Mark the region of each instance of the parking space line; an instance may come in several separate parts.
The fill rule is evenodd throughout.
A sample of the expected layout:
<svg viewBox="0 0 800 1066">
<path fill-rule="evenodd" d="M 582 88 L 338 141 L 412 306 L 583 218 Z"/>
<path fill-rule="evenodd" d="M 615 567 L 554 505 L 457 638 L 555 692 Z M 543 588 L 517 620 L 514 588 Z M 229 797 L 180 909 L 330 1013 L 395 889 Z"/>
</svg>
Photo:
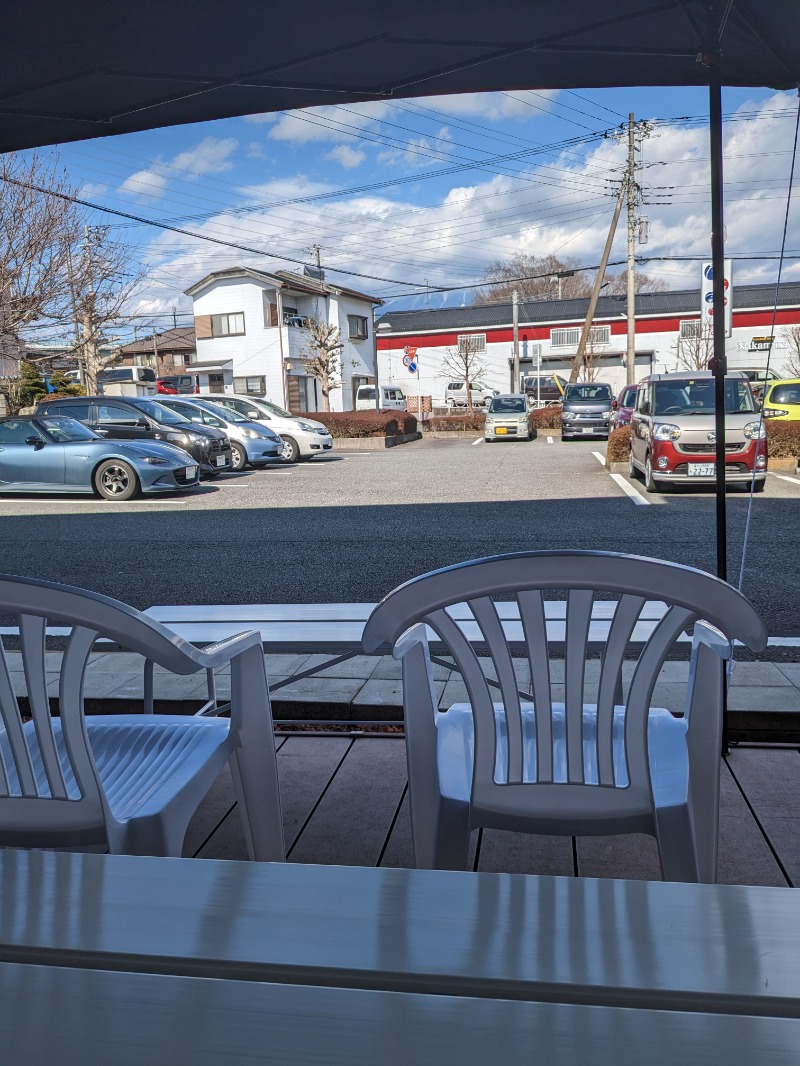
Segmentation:
<svg viewBox="0 0 800 1066">
<path fill-rule="evenodd" d="M 782 480 L 797 484 L 800 484 L 800 479 L 792 476 L 773 473 L 772 476 Z"/>
<path fill-rule="evenodd" d="M 479 437 L 472 442 L 472 446 L 474 446 L 483 443 L 484 439 L 483 437 Z"/>
<path fill-rule="evenodd" d="M 547 436 L 547 443 L 550 444 L 554 444 L 555 442 L 554 437 L 550 436 Z"/>
<path fill-rule="evenodd" d="M 644 496 L 625 479 L 622 475 L 610 472 L 610 476 L 629 497 L 637 505 L 651 505 L 652 501 Z M 593 454 L 604 467 L 605 465 L 605 457 L 601 452 L 593 451 Z"/>
</svg>

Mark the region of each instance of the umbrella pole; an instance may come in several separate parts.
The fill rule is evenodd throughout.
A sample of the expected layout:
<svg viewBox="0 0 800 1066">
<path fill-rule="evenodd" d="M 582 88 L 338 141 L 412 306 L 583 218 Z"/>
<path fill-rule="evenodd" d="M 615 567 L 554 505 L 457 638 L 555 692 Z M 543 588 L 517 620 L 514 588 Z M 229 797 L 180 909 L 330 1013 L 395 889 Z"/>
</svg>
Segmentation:
<svg viewBox="0 0 800 1066">
<path fill-rule="evenodd" d="M 724 264 L 723 173 L 721 74 L 721 7 L 717 1 L 709 7 L 709 113 L 710 135 L 712 252 L 713 286 L 713 369 L 715 389 L 715 432 L 716 436 L 715 459 L 716 561 L 717 577 L 727 581 L 727 530 L 725 468 L 725 375 L 727 368 L 726 352 Z M 723 678 L 723 719 L 722 752 L 726 754 L 728 749 L 727 679 Z M 733 299 L 731 291 L 726 298 Z"/>
</svg>

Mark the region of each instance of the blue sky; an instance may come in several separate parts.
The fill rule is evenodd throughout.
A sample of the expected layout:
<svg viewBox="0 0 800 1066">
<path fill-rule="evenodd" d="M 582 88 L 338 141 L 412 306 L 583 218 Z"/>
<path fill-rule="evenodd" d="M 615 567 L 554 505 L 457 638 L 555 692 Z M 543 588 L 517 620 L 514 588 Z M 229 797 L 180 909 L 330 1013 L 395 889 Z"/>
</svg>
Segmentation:
<svg viewBox="0 0 800 1066">
<path fill-rule="evenodd" d="M 629 112 L 655 123 L 643 147 L 645 205 L 639 210 L 649 218 L 649 242 L 637 251 L 655 258 L 642 269 L 674 288 L 698 285 L 699 266 L 673 257 L 709 255 L 707 92 L 697 89 L 623 89 L 498 93 L 349 105 L 241 118 L 95 140 L 43 150 L 58 153 L 70 180 L 88 201 L 199 235 L 165 232 L 147 224 L 99 213 L 95 220 L 132 245 L 148 277 L 130 306 L 144 330 L 170 326 L 173 306 L 185 325 L 192 302 L 182 292 L 207 272 L 244 262 L 270 270 L 314 262 L 316 244 L 328 278 L 379 297 L 395 308 L 469 302 L 487 264 L 518 252 L 574 257 L 587 264 L 598 262 L 613 209 L 615 187 L 624 167 L 626 146 L 608 135 L 626 121 Z M 796 94 L 730 89 L 724 92 L 727 254 L 755 258 L 736 264 L 735 281 L 774 281 L 778 263 L 755 257 L 776 254 L 781 242 L 797 103 Z M 790 218 L 788 252 L 800 256 L 800 215 L 795 201 Z M 619 227 L 611 259 L 624 257 L 624 226 Z M 800 260 L 788 260 L 783 277 L 800 277 Z"/>
</svg>

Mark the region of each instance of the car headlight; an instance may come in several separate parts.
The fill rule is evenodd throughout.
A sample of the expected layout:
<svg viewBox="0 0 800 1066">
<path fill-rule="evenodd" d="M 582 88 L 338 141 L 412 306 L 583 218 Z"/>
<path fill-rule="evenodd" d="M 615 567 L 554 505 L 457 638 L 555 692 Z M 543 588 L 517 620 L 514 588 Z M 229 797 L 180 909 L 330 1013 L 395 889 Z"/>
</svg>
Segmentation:
<svg viewBox="0 0 800 1066">
<path fill-rule="evenodd" d="M 766 429 L 762 420 L 758 420 L 746 424 L 744 428 L 744 434 L 746 438 L 755 439 L 766 439 Z"/>
<path fill-rule="evenodd" d="M 309 432 L 313 432 L 317 431 L 316 427 L 302 421 L 297 423 L 298 427 L 304 430 Z"/>
<path fill-rule="evenodd" d="M 170 462 L 168 460 L 161 457 L 153 456 L 144 456 L 143 461 L 148 464 L 155 465 L 170 465 Z"/>
<path fill-rule="evenodd" d="M 676 440 L 680 438 L 681 434 L 681 430 L 679 426 L 667 423 L 656 425 L 653 433 L 655 439 L 664 441 L 671 440 Z"/>
<path fill-rule="evenodd" d="M 567 421 L 573 420 L 577 418 L 577 414 L 575 412 L 567 411 L 562 411 L 562 420 Z"/>
<path fill-rule="evenodd" d="M 190 443 L 190 439 L 188 435 L 183 433 L 178 433 L 174 434 L 170 434 L 167 439 L 171 443 L 182 447 L 186 447 Z"/>
<path fill-rule="evenodd" d="M 789 410 L 779 409 L 764 408 L 762 412 L 762 417 L 765 419 L 769 418 L 786 417 L 789 415 Z"/>
<path fill-rule="evenodd" d="M 242 429 L 243 436 L 247 438 L 258 438 L 262 436 L 262 434 L 255 430 L 247 428 Z"/>
</svg>

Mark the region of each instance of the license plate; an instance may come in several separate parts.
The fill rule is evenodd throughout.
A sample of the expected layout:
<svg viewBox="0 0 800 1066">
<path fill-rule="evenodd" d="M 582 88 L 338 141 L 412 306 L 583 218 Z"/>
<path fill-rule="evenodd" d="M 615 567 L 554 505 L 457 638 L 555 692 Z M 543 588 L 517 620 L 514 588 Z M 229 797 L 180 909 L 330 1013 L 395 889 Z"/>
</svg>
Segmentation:
<svg viewBox="0 0 800 1066">
<path fill-rule="evenodd" d="M 197 466 L 189 466 L 184 469 L 185 476 L 191 479 L 196 475 L 197 471 Z"/>
<path fill-rule="evenodd" d="M 688 476 L 705 477 L 713 477 L 715 474 L 715 464 L 711 463 L 688 463 Z"/>
<path fill-rule="evenodd" d="M 507 434 L 508 431 L 506 427 L 498 427 L 494 430 L 496 434 Z"/>
<path fill-rule="evenodd" d="M 217 455 L 215 459 L 216 465 L 222 467 L 220 466 L 225 466 L 226 462 L 225 457 L 221 455 Z"/>
</svg>

